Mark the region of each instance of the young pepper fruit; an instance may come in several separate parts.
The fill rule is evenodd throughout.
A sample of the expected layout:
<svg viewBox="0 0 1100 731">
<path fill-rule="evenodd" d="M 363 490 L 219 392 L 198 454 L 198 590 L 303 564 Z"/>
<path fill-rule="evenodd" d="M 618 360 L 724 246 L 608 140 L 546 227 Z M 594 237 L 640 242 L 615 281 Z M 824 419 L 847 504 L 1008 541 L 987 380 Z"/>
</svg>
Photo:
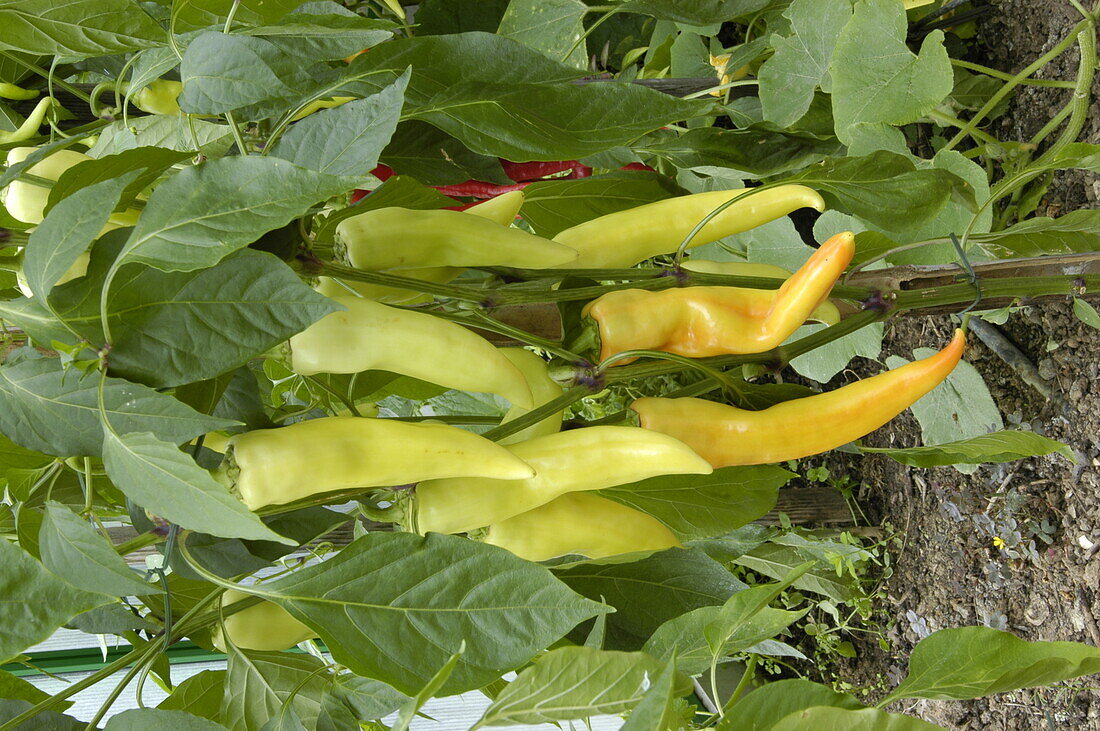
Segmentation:
<svg viewBox="0 0 1100 731">
<path fill-rule="evenodd" d="M 749 411 L 728 405 L 695 398 L 644 398 L 636 400 L 631 407 L 638 415 L 642 427 L 672 436 L 689 445 L 715 468 L 781 462 L 824 452 L 855 440 L 884 425 L 942 382 L 960 361 L 965 345 L 963 330 L 956 330 L 953 340 L 937 354 L 829 392 L 787 401 L 759 411 Z"/>
<path fill-rule="evenodd" d="M 277 651 L 289 649 L 304 641 L 319 637 L 316 632 L 292 616 L 280 606 L 272 602 L 264 600 L 259 603 L 245 608 L 224 618 L 224 634 L 221 626 L 215 629 L 212 636 L 212 642 L 215 648 L 222 652 L 227 652 L 226 635 L 232 645 L 244 650 Z M 225 607 L 250 597 L 249 593 L 230 589 L 222 595 L 221 606 Z"/>
<path fill-rule="evenodd" d="M 13 131 L 0 130 L 0 145 L 10 144 L 28 139 L 36 135 L 54 101 L 52 97 L 47 97 L 40 100 L 32 111 L 26 118 L 19 128 Z"/>
<path fill-rule="evenodd" d="M 460 477 L 422 482 L 414 490 L 415 530 L 421 534 L 429 532 L 455 533 L 468 531 L 496 523 L 545 504 L 561 495 L 572 492 L 595 490 L 632 483 L 655 476 L 675 474 L 709 474 L 712 470 L 708 463 L 684 444 L 676 439 L 634 427 L 614 426 L 596 426 L 557 433 L 510 445 L 509 451 L 535 470 L 534 476 L 521 480 L 506 480 Z"/>
<path fill-rule="evenodd" d="M 371 210 L 342 220 L 336 228 L 336 243 L 343 248 L 347 262 L 354 267 L 369 270 L 445 266 L 508 266 L 524 268 L 548 268 L 569 263 L 577 257 L 576 252 L 567 246 L 463 212 L 443 210 L 419 210 L 391 207 Z"/>
<path fill-rule="evenodd" d="M 348 287 L 361 296 L 378 301 L 394 304 L 413 304 L 432 300 L 432 296 L 410 290 L 352 281 L 338 282 L 329 277 L 320 277 L 315 289 L 322 294 L 330 297 L 345 296 L 349 294 Z M 521 191 L 515 191 L 467 208 L 462 212 L 489 220 L 504 226 L 511 226 L 526 198 Z M 445 283 L 451 281 L 463 271 L 460 267 L 427 267 L 414 269 L 400 269 L 394 274 L 436 283 Z"/>
<path fill-rule="evenodd" d="M 511 451 L 471 432 L 440 423 L 411 423 L 388 419 L 349 417 L 324 417 L 273 429 L 254 430 L 233 436 L 228 442 L 225 460 L 214 474 L 252 510 L 299 501 L 319 494 L 361 488 L 404 485 L 424 480 L 473 476 L 505 480 L 520 480 L 532 477 L 535 471 Z"/>
<path fill-rule="evenodd" d="M 855 251 L 854 234 L 846 232 L 832 237 L 819 248 L 798 271 L 777 290 L 716 286 L 694 286 L 656 291 L 633 289 L 613 291 L 589 303 L 582 311 L 582 315 L 590 317 L 598 329 L 601 360 L 625 351 L 639 349 L 657 350 L 695 358 L 729 354 L 759 353 L 777 347 L 805 322 L 827 299 L 831 289 L 850 261 Z M 616 364 L 624 364 L 634 359 L 623 359 Z"/>
<path fill-rule="evenodd" d="M 397 308 L 362 298 L 350 296 L 332 298 L 347 309 L 327 315 L 290 339 L 288 344 L 290 369 L 301 375 L 324 373 L 352 374 L 368 370 L 383 370 L 410 376 L 444 387 L 467 391 L 495 393 L 524 408 L 533 406 L 531 390 L 522 372 L 493 345 L 467 328 L 427 313 Z"/>
<path fill-rule="evenodd" d="M 506 549 L 520 557 L 532 561 L 542 561 L 566 555 L 577 554 L 595 559 L 640 552 L 652 552 L 683 546 L 676 536 L 662 523 L 644 512 L 588 492 L 565 494 L 544 505 L 489 526 L 481 538 L 483 542 Z"/>
<path fill-rule="evenodd" d="M 691 231 L 710 213 L 726 202 L 749 193 L 753 189 L 736 189 L 695 194 L 662 200 L 598 217 L 564 230 L 554 236 L 554 240 L 576 250 L 578 254 L 576 260 L 555 265 L 560 268 L 622 268 L 631 267 L 646 259 L 675 251 Z M 688 244 L 688 248 L 704 245 L 730 235 L 746 231 L 805 207 L 823 211 L 826 205 L 820 195 L 811 189 L 800 185 L 784 185 L 756 193 L 741 202 L 733 203 L 709 221 Z"/>
</svg>

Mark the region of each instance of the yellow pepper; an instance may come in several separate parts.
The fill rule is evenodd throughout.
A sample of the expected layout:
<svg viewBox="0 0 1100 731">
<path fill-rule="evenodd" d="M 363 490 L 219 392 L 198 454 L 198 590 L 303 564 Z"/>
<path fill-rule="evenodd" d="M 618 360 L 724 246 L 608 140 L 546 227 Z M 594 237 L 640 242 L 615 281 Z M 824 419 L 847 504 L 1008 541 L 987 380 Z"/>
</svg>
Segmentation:
<svg viewBox="0 0 1100 731">
<path fill-rule="evenodd" d="M 787 401 L 759 411 L 749 411 L 725 404 L 693 398 L 644 398 L 636 400 L 630 407 L 638 414 L 641 426 L 682 440 L 716 468 L 734 465 L 751 465 L 786 461 L 824 452 L 855 440 L 879 428 L 932 390 L 949 375 L 961 358 L 965 345 L 965 335 L 958 329 L 949 345 L 933 356 L 825 393 Z"/>
<path fill-rule="evenodd" d="M 36 135 L 54 101 L 51 97 L 41 99 L 17 130 L 11 131 L 0 130 L 0 144 L 10 144 L 28 139 Z"/>
<path fill-rule="evenodd" d="M 227 651 L 226 635 L 234 646 L 242 650 L 277 651 L 289 649 L 304 641 L 319 637 L 316 632 L 292 616 L 277 604 L 264 600 L 259 603 L 245 608 L 224 618 L 224 634 L 221 626 L 214 630 L 212 640 L 214 647 L 223 652 Z M 225 607 L 252 596 L 246 592 L 229 589 L 222 595 L 221 606 Z"/>
<path fill-rule="evenodd" d="M 522 372 L 531 390 L 533 398 L 532 409 L 550 402 L 562 395 L 564 388 L 549 376 L 549 370 L 547 362 L 531 351 L 518 347 L 500 349 L 500 352 Z M 559 411 L 554 414 L 521 431 L 499 440 L 499 444 L 513 444 L 560 431 L 564 411 Z M 505 415 L 502 423 L 509 422 L 532 410 L 514 404 Z"/>
</svg>

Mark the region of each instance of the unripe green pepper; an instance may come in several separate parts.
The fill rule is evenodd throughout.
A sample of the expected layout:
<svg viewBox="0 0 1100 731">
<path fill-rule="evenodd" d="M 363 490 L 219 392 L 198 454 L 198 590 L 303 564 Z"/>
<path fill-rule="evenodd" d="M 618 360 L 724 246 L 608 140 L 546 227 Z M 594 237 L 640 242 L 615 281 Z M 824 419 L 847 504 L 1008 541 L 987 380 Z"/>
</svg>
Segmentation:
<svg viewBox="0 0 1100 731">
<path fill-rule="evenodd" d="M 55 101 L 50 96 L 39 101 L 35 108 L 26 118 L 19 128 L 13 131 L 0 130 L 0 144 L 10 144 L 28 139 L 37 135 L 39 127 L 43 124 L 46 114 Z"/>
<path fill-rule="evenodd" d="M 505 266 L 535 269 L 566 265 L 576 258 L 576 252 L 567 246 L 463 212 L 446 210 L 419 210 L 391 207 L 371 210 L 342 220 L 336 227 L 336 239 L 350 265 L 360 269 L 379 270 L 442 266 Z"/>
<path fill-rule="evenodd" d="M 0 192 L 0 199 L 10 215 L 21 222 L 33 225 L 39 225 L 44 218 L 44 213 L 49 197 L 49 189 L 27 181 L 16 179 Z M 62 149 L 51 153 L 48 157 L 30 166 L 26 172 L 39 177 L 55 181 L 68 169 L 92 158 L 74 150 Z M 133 208 L 120 213 L 113 213 L 103 231 L 135 225 L 140 212 Z M 6 161 L 8 166 L 22 162 L 38 148 L 30 147 L 17 147 L 8 151 Z"/>
<path fill-rule="evenodd" d="M 547 435 L 508 446 L 511 453 L 535 470 L 534 476 L 521 480 L 507 480 L 459 477 L 421 482 L 414 491 L 415 531 L 420 532 L 459 533 L 490 525 L 543 505 L 566 493 L 600 489 L 632 483 L 660 475 L 681 474 L 710 474 L 712 467 L 682 442 L 636 427 L 614 426 L 595 426 Z"/>
<path fill-rule="evenodd" d="M 215 629 L 212 636 L 213 645 L 222 652 L 227 652 L 226 635 L 234 646 L 242 650 L 277 651 L 289 649 L 304 641 L 319 637 L 316 632 L 292 616 L 283 608 L 272 602 L 264 600 L 259 603 L 236 612 L 224 618 L 224 636 L 221 626 Z M 222 595 L 221 606 L 225 607 L 252 596 L 246 592 L 230 589 Z"/>
<path fill-rule="evenodd" d="M 400 309 L 366 299 L 348 296 L 332 298 L 348 309 L 327 315 L 289 340 L 290 368 L 302 376 L 323 373 L 351 374 L 369 370 L 384 370 L 410 376 L 452 389 L 500 394 L 514 404 L 529 408 L 532 404 L 531 391 L 522 373 L 495 346 L 466 328 L 427 313 Z"/>
<path fill-rule="evenodd" d="M 216 475 L 253 510 L 273 505 L 284 505 L 329 492 L 362 488 L 405 485 L 425 480 L 464 476 L 478 476 L 504 480 L 521 480 L 532 476 L 535 470 L 505 448 L 466 430 L 439 423 L 411 423 L 388 419 L 348 417 L 324 417 L 273 429 L 254 430 L 233 436 L 228 442 L 226 458 Z"/>
<path fill-rule="evenodd" d="M 15 84 L 4 82 L 0 82 L 0 98 L 15 100 L 26 100 L 33 99 L 39 95 L 40 91 L 32 89 L 25 89 Z"/>
<path fill-rule="evenodd" d="M 501 423 L 506 423 L 519 417 L 533 409 L 548 403 L 561 396 L 564 390 L 561 384 L 553 380 L 550 376 L 547 362 L 533 352 L 520 347 L 502 348 L 500 352 L 514 364 L 523 374 L 531 390 L 533 401 L 531 409 L 513 405 L 505 415 Z M 499 440 L 499 444 L 513 444 L 560 431 L 564 411 L 559 411 L 554 414 L 521 431 Z"/>
<path fill-rule="evenodd" d="M 480 538 L 483 542 L 505 548 L 520 557 L 532 561 L 542 561 L 575 553 L 594 559 L 640 552 L 652 552 L 683 546 L 677 537 L 662 523 L 644 512 L 588 492 L 565 494 L 544 505 L 490 526 Z"/>
<path fill-rule="evenodd" d="M 753 189 L 737 189 L 694 194 L 662 200 L 596 218 L 564 230 L 553 239 L 578 251 L 578 258 L 556 266 L 570 268 L 620 268 L 631 267 L 646 259 L 675 251 L 691 231 L 710 213 L 724 203 L 749 193 Z M 805 207 L 821 211 L 825 208 L 824 200 L 812 189 L 799 185 L 784 185 L 752 194 L 742 202 L 734 203 L 710 220 L 690 241 L 688 248 L 700 246 L 734 234 L 746 231 Z"/>
<path fill-rule="evenodd" d="M 329 277 L 321 276 L 315 288 L 317 292 L 329 297 L 349 296 L 348 286 L 361 297 L 392 304 L 413 304 L 432 300 L 432 296 L 410 290 L 354 281 L 345 281 L 341 284 Z M 467 214 L 493 221 L 503 226 L 511 226 L 525 200 L 523 191 L 512 191 L 464 210 Z M 401 276 L 437 283 L 447 283 L 463 272 L 462 267 L 425 267 L 410 269 L 402 269 L 392 272 Z"/>
</svg>

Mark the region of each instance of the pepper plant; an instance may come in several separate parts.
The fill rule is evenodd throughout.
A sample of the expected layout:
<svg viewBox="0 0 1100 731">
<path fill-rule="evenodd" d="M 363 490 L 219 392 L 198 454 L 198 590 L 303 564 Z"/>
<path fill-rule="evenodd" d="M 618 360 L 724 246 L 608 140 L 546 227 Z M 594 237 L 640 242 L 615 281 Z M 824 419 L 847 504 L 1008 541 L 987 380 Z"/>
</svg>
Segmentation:
<svg viewBox="0 0 1100 731">
<path fill-rule="evenodd" d="M 756 679 L 756 663 L 800 656 L 789 634 L 816 600 L 808 575 L 859 562 L 860 547 L 754 527 L 795 473 L 775 463 L 857 442 L 941 382 L 964 355 L 962 332 L 939 354 L 825 394 L 778 378 L 786 371 L 825 385 L 855 356 L 877 357 L 885 320 L 916 312 L 979 312 L 1028 300 L 1071 298 L 1090 322 L 1097 274 L 1065 273 L 1100 250 L 1100 211 L 1034 216 L 1052 174 L 1066 168 L 1100 171 L 1100 147 L 1079 142 L 1095 73 L 1097 9 L 1069 0 L 1082 18 L 1066 38 L 1015 75 L 956 58 L 982 11 L 966 3 L 929 0 L 447 1 L 0 0 L 0 183 L 5 203 L 0 218 L 0 487 L 0 729 L 53 728 L 407 729 L 430 698 L 477 691 L 489 699 L 476 728 L 622 715 L 628 729 L 931 728 L 931 724 L 883 709 L 895 699 L 966 699 L 1100 672 L 1100 649 L 1068 642 L 1029 642 L 985 626 L 939 630 L 915 647 L 908 677 L 873 706 L 804 678 Z M 63 626 L 120 638 L 128 649 L 52 696 L 20 677 L 37 670 L 32 648 Z M 1071 450 L 1029 432 L 972 433 L 955 442 L 876 452 L 916 466 L 975 464 Z M 987 128 L 1020 85 L 1065 87 L 1070 103 L 1030 140 L 997 140 Z M 179 681 L 167 660 L 182 642 L 226 654 L 226 668 Z M 102 683 L 109 688 L 98 711 L 78 720 L 64 714 L 74 694 Z M 1073 47 L 1081 54 L 1075 81 L 1036 79 L 1036 74 Z M 769 544 L 798 558 L 779 571 L 759 554 Z M 954 265 L 947 282 L 923 283 L 927 266 Z M 718 679 L 733 661 L 745 661 L 732 689 Z M 144 700 L 151 680 L 168 695 L 155 709 Z M 141 707 L 114 715 L 128 687 Z M 745 566 L 775 581 L 741 582 Z M 725 313 L 695 327 L 693 311 Z"/>
</svg>

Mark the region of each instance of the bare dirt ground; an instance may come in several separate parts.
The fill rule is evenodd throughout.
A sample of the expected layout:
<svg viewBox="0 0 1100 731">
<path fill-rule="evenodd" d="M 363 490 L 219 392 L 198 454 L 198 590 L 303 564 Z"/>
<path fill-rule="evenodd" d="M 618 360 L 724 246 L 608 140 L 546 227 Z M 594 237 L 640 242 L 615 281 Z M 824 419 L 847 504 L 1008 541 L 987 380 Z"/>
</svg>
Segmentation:
<svg viewBox="0 0 1100 731">
<path fill-rule="evenodd" d="M 894 572 L 885 585 L 891 652 L 883 653 L 874 641 L 857 644 L 859 656 L 843 674 L 862 683 L 894 685 L 902 679 L 911 647 L 928 632 L 947 627 L 982 624 L 1010 630 L 1029 640 L 1072 640 L 1100 646 L 1100 550 L 1086 547 L 1100 543 L 1100 334 L 1077 320 L 1067 302 L 1025 308 L 1000 329 L 1028 356 L 1051 387 L 1053 398 L 1045 399 L 974 337 L 965 357 L 983 374 L 1008 428 L 1026 428 L 1070 444 L 1080 459 L 1076 468 L 1059 455 L 985 467 L 968 476 L 949 468 L 915 470 L 878 457 L 862 461 L 863 505 L 873 522 L 905 532 L 905 548 L 895 552 Z M 1057 687 L 1005 694 L 978 701 L 899 703 L 890 710 L 910 712 L 951 729 L 1100 729 L 1100 677 L 1093 676 Z M 980 46 L 972 59 L 1013 74 L 1059 42 L 1080 17 L 1067 0 L 991 0 L 989 12 L 979 25 Z M 1001 139 L 1029 139 L 1067 101 L 1070 90 L 1028 87 L 1018 93 L 1008 113 L 990 130 Z M 1064 172 L 1054 181 L 1037 214 L 1056 216 L 1081 208 L 1096 208 L 1100 199 L 1100 177 Z M 884 352 L 910 357 L 914 347 L 945 342 L 953 325 L 944 317 L 897 320 L 889 328 Z M 873 446 L 912 446 L 920 443 L 917 422 L 908 414 L 871 437 Z M 1043 78 L 1074 79 L 1079 57 L 1072 50 L 1039 75 Z M 1095 101 L 1081 140 L 1100 144 L 1100 104 Z M 994 544 L 994 535 L 1007 542 L 1003 548 Z"/>
</svg>

